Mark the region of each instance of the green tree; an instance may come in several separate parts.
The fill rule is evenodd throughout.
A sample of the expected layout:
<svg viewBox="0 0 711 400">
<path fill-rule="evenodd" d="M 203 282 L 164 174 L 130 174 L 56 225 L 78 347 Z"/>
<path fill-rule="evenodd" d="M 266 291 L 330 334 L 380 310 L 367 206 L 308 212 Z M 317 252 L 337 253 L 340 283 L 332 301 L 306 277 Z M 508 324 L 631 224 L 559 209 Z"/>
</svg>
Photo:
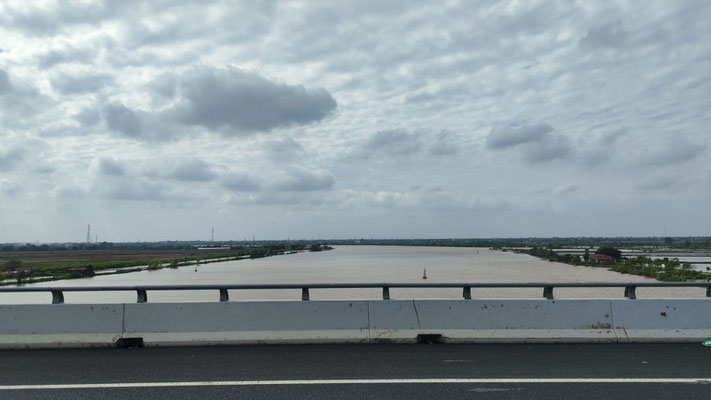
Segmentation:
<svg viewBox="0 0 711 400">
<path fill-rule="evenodd" d="M 602 254 L 607 255 L 614 258 L 614 259 L 618 261 L 622 260 L 622 255 L 621 251 L 611 246 L 603 246 L 599 248 L 598 249 L 596 253 L 598 254 Z"/>
<path fill-rule="evenodd" d="M 588 249 L 586 247 L 583 257 L 584 262 L 589 262 L 589 254 L 590 254 Z"/>
<path fill-rule="evenodd" d="M 148 270 L 156 270 L 161 268 L 162 264 L 160 261 L 161 260 L 152 260 L 148 262 Z"/>
<path fill-rule="evenodd" d="M 15 259 L 11 259 L 6 262 L 3 268 L 4 270 L 9 271 L 15 271 L 21 268 L 23 263 L 19 260 Z"/>
<path fill-rule="evenodd" d="M 21 269 L 17 270 L 15 277 L 16 279 L 16 283 L 19 285 L 23 283 L 30 275 L 29 271 L 28 270 L 23 268 L 24 269 Z"/>
</svg>

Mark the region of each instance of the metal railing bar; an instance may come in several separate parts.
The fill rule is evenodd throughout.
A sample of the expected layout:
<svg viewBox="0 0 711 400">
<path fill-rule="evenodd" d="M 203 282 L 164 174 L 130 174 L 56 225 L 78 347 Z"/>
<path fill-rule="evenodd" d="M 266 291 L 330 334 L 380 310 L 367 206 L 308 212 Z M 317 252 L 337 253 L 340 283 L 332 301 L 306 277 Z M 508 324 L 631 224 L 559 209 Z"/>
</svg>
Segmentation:
<svg viewBox="0 0 711 400">
<path fill-rule="evenodd" d="M 549 300 L 554 300 L 553 291 L 555 287 L 578 288 L 586 288 L 593 287 L 597 288 L 624 287 L 624 297 L 628 299 L 636 299 L 636 287 L 695 287 L 706 288 L 706 297 L 711 299 L 711 282 L 641 282 L 631 283 L 609 282 L 575 283 L 542 283 L 538 282 L 516 283 L 505 283 L 325 283 L 303 284 L 250 284 L 228 285 L 162 285 L 120 286 L 54 287 L 22 287 L 0 288 L 0 293 L 19 292 L 52 292 L 52 304 L 64 304 L 64 292 L 115 291 L 137 291 L 137 303 L 148 303 L 147 291 L 152 290 L 171 290 L 175 291 L 188 290 L 219 290 L 219 302 L 229 302 L 229 295 L 228 290 L 253 289 L 301 289 L 303 301 L 310 301 L 310 289 L 368 288 L 382 288 L 382 300 L 391 300 L 390 288 L 462 288 L 462 297 L 467 300 L 471 299 L 471 288 L 543 288 L 543 297 Z"/>
<path fill-rule="evenodd" d="M 591 282 L 587 283 L 563 282 L 558 283 L 544 282 L 526 282 L 522 283 L 514 282 L 471 283 L 465 282 L 463 283 L 327 283 L 271 284 L 242 284 L 188 285 L 153 285 L 121 286 L 49 287 L 0 287 L 0 292 L 46 292 L 59 291 L 64 292 L 113 291 L 198 290 L 239 290 L 262 289 L 323 289 L 368 288 L 467 288 L 544 288 L 548 287 L 557 288 L 571 288 L 654 287 L 703 287 L 711 289 L 711 282 Z"/>
</svg>

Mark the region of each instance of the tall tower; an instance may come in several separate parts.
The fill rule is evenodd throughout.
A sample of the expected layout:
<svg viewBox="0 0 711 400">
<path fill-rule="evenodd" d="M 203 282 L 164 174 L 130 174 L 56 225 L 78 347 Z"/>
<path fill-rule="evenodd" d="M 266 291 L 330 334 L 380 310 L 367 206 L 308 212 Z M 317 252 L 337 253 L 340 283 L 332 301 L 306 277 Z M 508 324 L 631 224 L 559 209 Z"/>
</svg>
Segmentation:
<svg viewBox="0 0 711 400">
<path fill-rule="evenodd" d="M 89 244 L 91 243 L 91 237 L 90 228 L 90 224 L 88 224 L 87 229 L 86 243 Z"/>
<path fill-rule="evenodd" d="M 214 227 L 212 227 L 211 230 L 211 237 L 210 241 L 213 242 L 214 242 Z"/>
</svg>

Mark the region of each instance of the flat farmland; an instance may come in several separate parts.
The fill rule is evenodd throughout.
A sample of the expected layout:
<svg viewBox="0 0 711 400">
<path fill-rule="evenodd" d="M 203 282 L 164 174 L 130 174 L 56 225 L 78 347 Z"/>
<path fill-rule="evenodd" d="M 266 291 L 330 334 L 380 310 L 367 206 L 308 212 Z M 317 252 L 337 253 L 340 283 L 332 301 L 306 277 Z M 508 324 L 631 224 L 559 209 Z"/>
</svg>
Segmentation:
<svg viewBox="0 0 711 400">
<path fill-rule="evenodd" d="M 23 267 L 31 269 L 43 267 L 67 266 L 104 265 L 117 262 L 121 262 L 177 259 L 182 260 L 186 258 L 191 259 L 195 257 L 214 258 L 222 255 L 229 256 L 237 251 L 225 249 L 212 249 L 208 251 L 201 251 L 194 249 L 99 249 L 95 250 L 59 250 L 37 251 L 0 251 L 0 266 L 11 260 L 20 260 Z"/>
</svg>

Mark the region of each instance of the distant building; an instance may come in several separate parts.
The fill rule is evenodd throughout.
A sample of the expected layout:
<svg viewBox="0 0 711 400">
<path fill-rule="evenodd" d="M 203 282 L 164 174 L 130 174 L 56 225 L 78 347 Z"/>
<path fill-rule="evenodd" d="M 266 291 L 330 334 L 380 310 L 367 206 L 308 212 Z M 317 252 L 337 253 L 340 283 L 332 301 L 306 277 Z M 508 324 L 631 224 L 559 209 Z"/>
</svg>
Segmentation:
<svg viewBox="0 0 711 400">
<path fill-rule="evenodd" d="M 590 254 L 589 257 L 589 263 L 608 264 L 614 264 L 616 260 L 612 257 L 604 254 Z"/>
</svg>

